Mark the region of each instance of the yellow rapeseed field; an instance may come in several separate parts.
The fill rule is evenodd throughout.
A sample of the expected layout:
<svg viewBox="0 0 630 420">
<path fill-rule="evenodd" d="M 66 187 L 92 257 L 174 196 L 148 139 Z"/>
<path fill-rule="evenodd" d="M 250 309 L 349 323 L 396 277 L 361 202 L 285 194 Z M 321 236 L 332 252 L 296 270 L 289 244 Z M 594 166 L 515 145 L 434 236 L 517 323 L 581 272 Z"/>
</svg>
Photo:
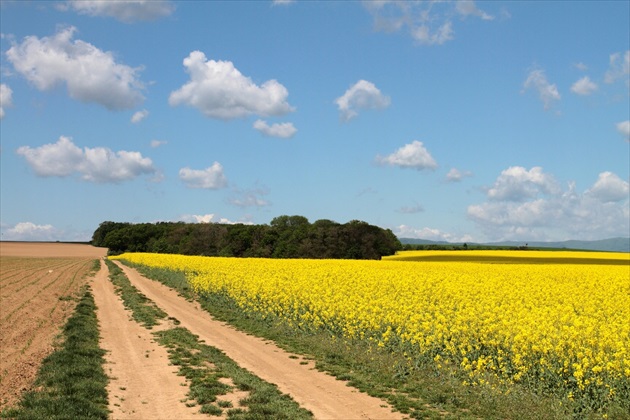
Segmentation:
<svg viewBox="0 0 630 420">
<path fill-rule="evenodd" d="M 559 393 L 570 399 L 585 398 L 597 400 L 596 406 L 630 395 L 630 255 L 606 253 L 521 251 L 436 252 L 404 252 L 381 261 L 245 259 L 154 254 L 124 254 L 116 258 L 148 266 L 184 271 L 192 287 L 199 293 L 222 293 L 232 298 L 243 310 L 286 320 L 296 327 L 307 330 L 318 329 L 351 338 L 370 340 L 379 346 L 402 352 L 411 360 L 431 358 L 439 368 L 463 370 L 470 385 L 522 383 L 535 389 Z"/>
</svg>

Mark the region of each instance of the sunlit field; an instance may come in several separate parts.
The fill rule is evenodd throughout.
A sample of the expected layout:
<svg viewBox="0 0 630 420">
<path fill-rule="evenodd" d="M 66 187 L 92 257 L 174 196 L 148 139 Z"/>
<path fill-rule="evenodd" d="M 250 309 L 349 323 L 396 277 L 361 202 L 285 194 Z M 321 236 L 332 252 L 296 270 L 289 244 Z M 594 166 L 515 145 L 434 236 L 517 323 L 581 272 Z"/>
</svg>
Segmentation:
<svg viewBox="0 0 630 420">
<path fill-rule="evenodd" d="M 246 312 L 288 321 L 293 327 L 306 331 L 326 331 L 336 336 L 368 341 L 379 347 L 403 354 L 411 362 L 430 359 L 438 369 L 456 373 L 467 386 L 489 387 L 509 393 L 513 384 L 520 384 L 544 395 L 553 395 L 597 412 L 612 402 L 626 407 L 630 397 L 630 258 L 627 254 L 584 252 L 518 251 L 409 251 L 378 261 L 246 259 L 199 257 L 158 254 L 125 254 L 115 257 L 139 264 L 185 272 L 191 287 L 200 294 L 215 293 L 228 295 Z"/>
</svg>

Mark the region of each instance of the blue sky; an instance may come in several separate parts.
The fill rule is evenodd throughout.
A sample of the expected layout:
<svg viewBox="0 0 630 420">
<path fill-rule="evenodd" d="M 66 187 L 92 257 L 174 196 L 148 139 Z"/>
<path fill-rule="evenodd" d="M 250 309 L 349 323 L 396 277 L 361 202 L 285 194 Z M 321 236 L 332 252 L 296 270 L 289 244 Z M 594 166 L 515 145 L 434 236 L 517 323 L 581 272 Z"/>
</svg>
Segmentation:
<svg viewBox="0 0 630 420">
<path fill-rule="evenodd" d="M 101 221 L 151 222 L 162 221 L 268 223 L 278 215 L 303 215 L 312 222 L 327 218 L 342 223 L 356 219 L 391 229 L 397 236 L 456 241 L 601 239 L 629 235 L 630 107 L 630 1 L 501 2 L 295 1 L 209 2 L 1 1 L 1 155 L 1 228 L 3 240 L 87 240 Z"/>
</svg>

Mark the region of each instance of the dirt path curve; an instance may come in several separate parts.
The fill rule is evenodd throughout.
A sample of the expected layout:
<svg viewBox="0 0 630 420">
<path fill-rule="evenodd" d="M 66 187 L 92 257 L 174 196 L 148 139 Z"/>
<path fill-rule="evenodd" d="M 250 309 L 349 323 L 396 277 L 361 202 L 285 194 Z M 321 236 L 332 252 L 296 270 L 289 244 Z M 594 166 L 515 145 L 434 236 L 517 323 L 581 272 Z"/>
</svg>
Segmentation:
<svg viewBox="0 0 630 420">
<path fill-rule="evenodd" d="M 405 418 L 399 413 L 392 413 L 391 408 L 386 402 L 369 396 L 324 373 L 315 370 L 312 364 L 302 366 L 299 359 L 290 358 L 290 354 L 270 342 L 243 333 L 226 324 L 215 320 L 197 304 L 188 302 L 174 291 L 158 282 L 144 278 L 137 271 L 115 261 L 128 277 L 132 284 L 171 316 L 177 318 L 185 328 L 197 335 L 209 345 L 217 347 L 242 367 L 269 382 L 277 385 L 281 392 L 288 394 L 304 408 L 310 410 L 317 419 L 400 419 Z"/>
<path fill-rule="evenodd" d="M 115 419 L 200 419 L 208 417 L 198 412 L 198 407 L 186 407 L 182 400 L 186 399 L 187 387 L 181 385 L 186 379 L 176 375 L 177 368 L 169 365 L 168 355 L 166 350 L 155 342 L 151 332 L 131 319 L 129 314 L 108 278 L 108 269 L 101 260 L 101 269 L 96 275 L 92 284 L 93 293 L 96 304 L 101 336 L 101 347 L 107 351 L 105 368 L 106 374 L 112 378 L 108 384 L 109 408 L 112 412 L 111 417 Z"/>
</svg>

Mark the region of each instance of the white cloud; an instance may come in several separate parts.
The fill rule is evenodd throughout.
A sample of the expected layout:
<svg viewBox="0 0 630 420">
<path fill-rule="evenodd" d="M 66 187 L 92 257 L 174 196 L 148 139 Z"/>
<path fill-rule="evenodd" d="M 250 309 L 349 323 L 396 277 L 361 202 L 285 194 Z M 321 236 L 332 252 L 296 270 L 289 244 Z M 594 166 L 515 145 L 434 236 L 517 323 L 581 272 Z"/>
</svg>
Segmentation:
<svg viewBox="0 0 630 420">
<path fill-rule="evenodd" d="M 420 44 L 429 45 L 441 45 L 446 42 L 454 39 L 454 34 L 451 21 L 447 21 L 436 29 L 435 31 L 431 32 L 431 26 L 424 24 L 411 30 L 411 34 L 414 40 L 418 41 Z"/>
<path fill-rule="evenodd" d="M 20 222 L 10 228 L 5 230 L 2 236 L 3 240 L 20 241 L 52 241 L 58 239 L 58 230 L 49 224 L 42 225 L 38 225 L 31 222 Z"/>
<path fill-rule="evenodd" d="M 624 181 L 612 172 L 607 171 L 599 174 L 598 179 L 592 187 L 584 193 L 599 199 L 599 200 L 605 202 L 617 202 L 622 200 L 626 200 L 630 198 L 630 188 L 628 182 Z"/>
<path fill-rule="evenodd" d="M 579 95 L 586 96 L 591 94 L 597 91 L 598 87 L 596 83 L 592 82 L 588 76 L 585 76 L 574 83 L 571 88 L 571 91 Z"/>
<path fill-rule="evenodd" d="M 295 0 L 273 0 L 272 3 L 272 5 L 277 6 L 285 6 L 291 4 L 295 2 Z"/>
<path fill-rule="evenodd" d="M 4 84 L 0 84 L 0 119 L 3 119 L 5 115 L 5 108 L 13 106 L 12 97 L 12 89 L 8 85 Z"/>
<path fill-rule="evenodd" d="M 468 177 L 472 176 L 472 172 L 468 171 L 463 172 L 455 168 L 451 168 L 447 174 L 446 177 L 446 181 L 449 182 L 457 182 L 461 181 L 464 177 Z"/>
<path fill-rule="evenodd" d="M 474 239 L 469 235 L 457 235 L 450 233 L 441 231 L 438 229 L 426 227 L 420 228 L 415 228 L 404 224 L 393 229 L 393 233 L 400 238 L 412 238 L 429 240 L 434 241 L 461 242 L 470 242 Z"/>
<path fill-rule="evenodd" d="M 530 71 L 524 85 L 523 92 L 530 89 L 534 89 L 538 94 L 539 98 L 543 102 L 545 110 L 548 110 L 552 106 L 554 101 L 559 101 L 561 97 L 556 85 L 549 83 L 543 70 L 539 69 L 534 69 Z"/>
<path fill-rule="evenodd" d="M 81 14 L 85 14 L 91 16 L 101 16 L 112 17 L 123 22 L 128 23 L 138 21 L 152 21 L 172 14 L 175 9 L 174 5 L 171 1 L 151 0 L 126 0 L 122 1 L 102 0 L 70 0 L 61 5 L 60 9 L 71 9 Z"/>
<path fill-rule="evenodd" d="M 74 144 L 70 138 L 61 136 L 55 144 L 48 144 L 35 148 L 24 146 L 18 148 L 17 154 L 22 155 L 37 175 L 44 177 L 65 177 L 77 173 L 86 181 L 101 183 L 115 183 L 132 179 L 144 174 L 151 174 L 156 172 L 151 159 L 143 157 L 139 152 L 120 151 L 114 152 L 107 148 L 98 147 L 81 149 Z"/>
<path fill-rule="evenodd" d="M 174 106 L 183 104 L 194 107 L 208 117 L 227 120 L 251 115 L 270 116 L 279 116 L 295 110 L 287 101 L 288 90 L 281 84 L 274 80 L 267 81 L 260 86 L 256 85 L 250 78 L 241 74 L 230 61 L 222 61 L 208 60 L 203 52 L 194 51 L 182 62 L 190 76 L 190 81 L 177 90 L 172 92 L 169 97 L 169 105 Z"/>
<path fill-rule="evenodd" d="M 296 134 L 297 130 L 292 123 L 276 123 L 269 126 L 266 121 L 260 119 L 254 122 L 253 127 L 261 133 L 266 136 L 272 137 L 287 138 L 291 138 Z"/>
<path fill-rule="evenodd" d="M 544 173 L 542 167 L 534 167 L 529 170 L 519 166 L 515 166 L 502 171 L 492 187 L 487 190 L 487 197 L 492 200 L 521 201 L 531 198 L 536 197 L 540 194 L 552 194 L 557 193 L 560 189 L 559 185 L 551 175 Z"/>
<path fill-rule="evenodd" d="M 625 120 L 627 121 L 623 121 L 616 124 L 617 131 L 625 137 L 627 141 L 630 141 L 630 120 Z"/>
<path fill-rule="evenodd" d="M 395 32 L 406 29 L 410 35 L 419 45 L 441 45 L 455 38 L 452 17 L 457 16 L 463 19 L 470 17 L 475 17 L 488 21 L 493 20 L 494 17 L 478 8 L 473 0 L 457 1 L 429 2 L 393 1 L 385 0 L 381 1 L 363 1 L 364 7 L 373 15 L 375 29 L 390 32 Z"/>
<path fill-rule="evenodd" d="M 526 191 L 519 196 L 524 199 L 517 201 L 507 197 L 500 199 L 496 196 L 491 197 L 489 188 L 488 193 L 489 201 L 480 204 L 470 205 L 467 209 L 468 217 L 480 226 L 486 233 L 488 237 L 499 240 L 536 240 L 599 239 L 611 236 L 627 236 L 629 229 L 630 211 L 628 195 L 628 183 L 609 172 L 602 173 L 591 188 L 582 193 L 577 192 L 573 182 L 569 184 L 567 189 L 545 187 L 550 184 L 551 176 L 539 171 L 540 177 L 533 188 L 531 178 L 522 177 L 523 187 L 513 186 L 512 191 Z M 501 184 L 501 175 L 495 184 Z M 532 189 L 537 189 L 537 194 L 532 193 Z"/>
<path fill-rule="evenodd" d="M 480 18 L 483 20 L 493 20 L 494 17 L 479 9 L 473 0 L 460 0 L 456 2 L 456 10 L 460 15 L 464 17 L 471 16 L 475 16 Z"/>
<path fill-rule="evenodd" d="M 28 221 L 11 225 L 0 223 L 0 229 L 2 232 L 2 240 L 15 241 L 89 241 L 94 230 L 89 230 L 77 231 L 72 229 L 68 230 L 60 229 L 48 224 L 38 224 Z"/>
<path fill-rule="evenodd" d="M 111 110 L 116 110 L 132 108 L 144 100 L 140 90 L 144 87 L 137 77 L 138 70 L 115 62 L 112 52 L 105 52 L 86 42 L 72 39 L 76 30 L 73 26 L 62 29 L 53 36 L 40 38 L 28 35 L 21 44 L 14 44 L 6 53 L 8 59 L 16 70 L 38 89 L 43 91 L 50 90 L 65 82 L 69 95 L 73 98 L 83 102 L 92 102 L 100 104 Z"/>
<path fill-rule="evenodd" d="M 188 223 L 206 223 L 229 224 L 242 224 L 251 225 L 254 223 L 250 221 L 233 221 L 226 218 L 219 217 L 215 214 L 206 214 L 202 215 L 182 215 L 178 221 L 182 221 Z"/>
<path fill-rule="evenodd" d="M 436 162 L 424 146 L 422 142 L 416 140 L 411 143 L 404 145 L 393 153 L 387 156 L 382 156 L 378 155 L 375 162 L 386 165 L 398 166 L 404 168 L 411 168 L 419 170 L 428 169 L 434 169 L 438 167 Z"/>
<path fill-rule="evenodd" d="M 610 55 L 609 60 L 610 67 L 605 74 L 604 79 L 605 83 L 613 83 L 619 80 L 625 80 L 626 84 L 630 84 L 630 49 L 624 53 L 615 53 Z"/>
<path fill-rule="evenodd" d="M 180 169 L 179 174 L 180 179 L 190 188 L 213 189 L 219 189 L 224 187 L 227 185 L 227 181 L 223 171 L 223 167 L 220 163 L 215 161 L 212 166 L 202 170 L 196 170 L 186 167 Z"/>
<path fill-rule="evenodd" d="M 157 148 L 163 145 L 167 144 L 167 141 L 161 140 L 157 140 L 153 139 L 155 140 L 151 140 L 150 145 L 153 148 Z"/>
<path fill-rule="evenodd" d="M 363 80 L 359 80 L 340 97 L 335 100 L 340 112 L 340 116 L 343 121 L 348 121 L 358 115 L 358 110 L 371 109 L 380 109 L 385 108 L 390 105 L 390 98 L 382 94 L 380 90 L 371 82 Z"/>
<path fill-rule="evenodd" d="M 149 110 L 148 112 L 145 108 L 144 110 L 135 112 L 131 118 L 131 122 L 135 124 L 138 123 L 144 119 L 149 115 Z"/>
</svg>

